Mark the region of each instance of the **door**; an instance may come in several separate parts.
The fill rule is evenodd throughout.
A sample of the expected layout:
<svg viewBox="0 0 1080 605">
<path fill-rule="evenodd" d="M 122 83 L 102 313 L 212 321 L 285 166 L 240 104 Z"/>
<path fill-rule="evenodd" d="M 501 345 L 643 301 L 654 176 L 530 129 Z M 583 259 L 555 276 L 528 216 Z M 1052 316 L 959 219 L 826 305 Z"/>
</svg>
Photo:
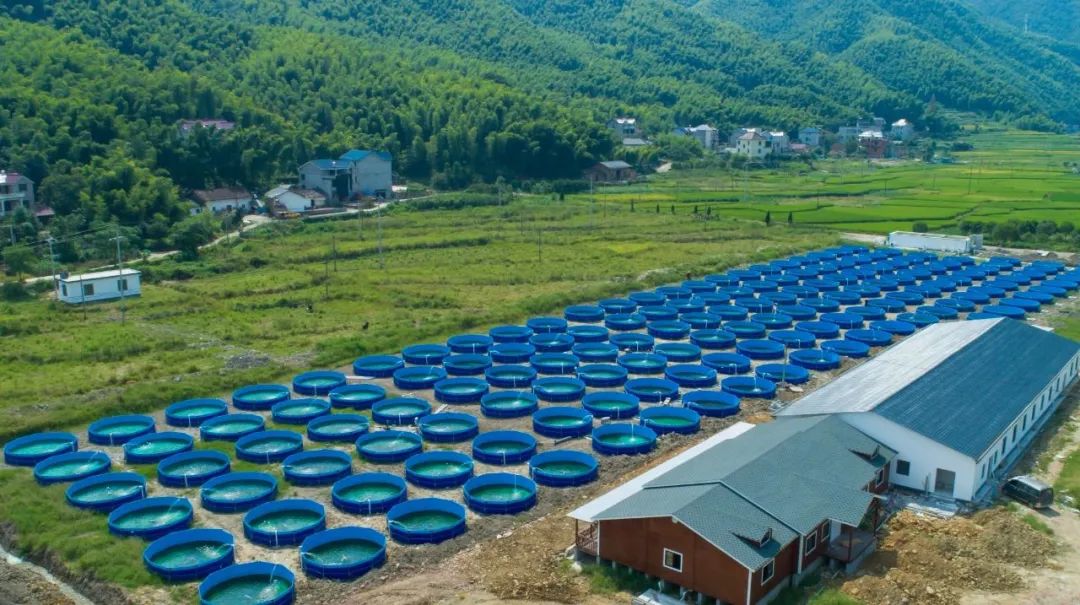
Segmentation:
<svg viewBox="0 0 1080 605">
<path fill-rule="evenodd" d="M 935 485 L 934 489 L 936 494 L 952 497 L 953 495 L 955 480 L 955 472 L 948 470 L 937 468 L 935 478 Z"/>
</svg>

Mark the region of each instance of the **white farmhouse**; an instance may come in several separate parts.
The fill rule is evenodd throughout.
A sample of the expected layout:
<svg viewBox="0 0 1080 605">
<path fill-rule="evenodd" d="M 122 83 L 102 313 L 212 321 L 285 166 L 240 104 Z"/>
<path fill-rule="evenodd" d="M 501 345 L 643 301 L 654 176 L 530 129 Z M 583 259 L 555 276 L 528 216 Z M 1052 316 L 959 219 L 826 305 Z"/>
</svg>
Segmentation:
<svg viewBox="0 0 1080 605">
<path fill-rule="evenodd" d="M 765 134 L 771 145 L 771 154 L 778 155 L 784 155 L 790 153 L 790 139 L 787 133 L 782 131 L 771 131 Z"/>
<path fill-rule="evenodd" d="M 905 119 L 901 119 L 891 124 L 890 134 L 893 139 L 906 142 L 914 138 L 915 132 L 914 124 Z"/>
<path fill-rule="evenodd" d="M 317 159 L 304 163 L 299 170 L 299 187 L 306 189 L 313 189 L 319 191 L 330 201 L 346 201 L 360 197 L 374 197 L 389 198 L 392 194 L 392 156 L 388 153 L 354 149 L 347 152 L 337 159 Z"/>
<path fill-rule="evenodd" d="M 982 248 L 983 242 L 983 234 L 957 235 L 896 231 L 890 233 L 886 240 L 886 246 L 896 248 L 960 254 L 970 254 L 976 252 Z"/>
<path fill-rule="evenodd" d="M 289 212 L 302 213 L 325 205 L 325 197 L 321 192 L 283 185 L 279 185 L 265 194 L 267 204 L 271 213 Z"/>
<path fill-rule="evenodd" d="M 804 127 L 799 129 L 798 138 L 800 142 L 810 147 L 820 147 L 823 133 L 822 129 L 817 127 Z"/>
<path fill-rule="evenodd" d="M 140 272 L 136 270 L 125 268 L 75 275 L 61 274 L 57 279 L 57 300 L 72 304 L 79 304 L 141 295 Z"/>
<path fill-rule="evenodd" d="M 12 213 L 21 208 L 29 210 L 34 204 L 35 199 L 34 192 L 34 184 L 31 179 L 19 173 L 0 170 L 0 218 Z"/>
<path fill-rule="evenodd" d="M 769 139 L 758 131 L 751 129 L 740 136 L 737 141 L 735 149 L 737 154 L 742 155 L 751 159 L 759 160 L 764 158 L 769 155 L 772 151 L 771 143 Z"/>
<path fill-rule="evenodd" d="M 249 211 L 254 207 L 255 201 L 253 195 L 244 188 L 233 187 L 231 188 L 221 188 L 206 190 L 196 190 L 191 194 L 198 205 L 193 214 L 201 213 L 204 209 L 216 213 L 236 210 Z"/>
</svg>

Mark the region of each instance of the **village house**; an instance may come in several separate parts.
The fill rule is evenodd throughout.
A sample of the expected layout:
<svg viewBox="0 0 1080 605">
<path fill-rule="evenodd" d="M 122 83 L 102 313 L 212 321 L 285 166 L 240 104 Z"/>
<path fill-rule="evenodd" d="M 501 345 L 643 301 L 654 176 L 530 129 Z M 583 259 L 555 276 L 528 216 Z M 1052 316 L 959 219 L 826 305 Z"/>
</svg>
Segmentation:
<svg viewBox="0 0 1080 605">
<path fill-rule="evenodd" d="M 393 190 L 392 156 L 388 153 L 354 149 L 347 152 L 337 159 L 317 159 L 304 163 L 299 170 L 299 186 L 304 189 L 312 189 L 320 192 L 331 202 L 343 202 L 361 197 L 390 198 Z"/>
<path fill-rule="evenodd" d="M 891 127 L 890 134 L 894 140 L 906 142 L 914 138 L 915 134 L 915 129 L 912 123 L 905 119 L 901 119 L 892 123 Z"/>
<path fill-rule="evenodd" d="M 35 200 L 34 182 L 26 176 L 16 172 L 0 171 L 0 217 L 6 216 L 21 208 L 29 210 L 34 206 Z"/>
<path fill-rule="evenodd" d="M 594 183 L 623 183 L 632 181 L 637 178 L 637 173 L 630 164 L 620 160 L 600 162 L 584 171 L 584 178 Z"/>
<path fill-rule="evenodd" d="M 840 126 L 837 131 L 837 138 L 840 143 L 846 143 L 853 140 L 856 140 L 862 132 L 857 126 Z"/>
<path fill-rule="evenodd" d="M 823 132 L 821 128 L 817 127 L 802 127 L 798 133 L 798 139 L 801 143 L 810 147 L 819 147 L 822 142 Z"/>
<path fill-rule="evenodd" d="M 180 134 L 183 138 L 189 136 L 197 128 L 209 129 L 219 131 L 228 131 L 234 129 L 236 125 L 234 122 L 222 119 L 191 119 L 187 120 L 181 120 L 178 126 Z"/>
<path fill-rule="evenodd" d="M 635 148 L 647 146 L 651 144 L 648 140 L 640 138 L 630 137 L 632 138 L 624 138 L 622 141 L 622 145 L 625 147 Z"/>
<path fill-rule="evenodd" d="M 885 119 L 880 117 L 869 117 L 857 120 L 855 128 L 861 132 L 870 131 L 882 133 L 884 131 L 886 123 Z"/>
<path fill-rule="evenodd" d="M 607 127 L 612 131 L 617 139 L 621 140 L 629 138 L 640 138 L 642 134 L 638 126 L 636 118 L 630 117 L 617 117 L 612 119 L 607 123 Z"/>
<path fill-rule="evenodd" d="M 734 152 L 753 160 L 760 160 L 771 154 L 772 150 L 770 140 L 756 129 L 749 129 L 737 139 Z"/>
<path fill-rule="evenodd" d="M 702 124 L 697 126 L 681 128 L 676 128 L 675 133 L 679 135 L 693 137 L 704 148 L 710 151 L 714 151 L 718 150 L 720 143 L 720 139 L 718 130 L 707 124 Z"/>
<path fill-rule="evenodd" d="M 860 147 L 869 159 L 884 159 L 889 154 L 890 146 L 890 141 L 879 131 L 867 130 L 860 134 L 858 139 Z"/>
<path fill-rule="evenodd" d="M 124 268 L 74 275 L 63 273 L 56 278 L 56 288 L 58 300 L 71 304 L 79 304 L 141 295 L 140 281 L 141 273 L 136 270 Z"/>
<path fill-rule="evenodd" d="M 270 212 L 276 216 L 284 212 L 301 213 L 326 205 L 326 197 L 320 192 L 287 185 L 281 185 L 267 192 L 264 196 Z"/>
<path fill-rule="evenodd" d="M 215 213 L 239 210 L 245 212 L 251 211 L 255 205 L 255 200 L 253 195 L 245 189 L 240 187 L 232 187 L 228 188 L 219 188 L 207 190 L 196 190 L 192 192 L 192 196 L 197 205 L 193 209 L 192 214 L 198 214 L 205 210 Z"/>
<path fill-rule="evenodd" d="M 771 131 L 765 134 L 771 146 L 771 153 L 774 155 L 787 155 L 790 151 L 790 139 L 787 133 L 782 131 Z"/>
</svg>

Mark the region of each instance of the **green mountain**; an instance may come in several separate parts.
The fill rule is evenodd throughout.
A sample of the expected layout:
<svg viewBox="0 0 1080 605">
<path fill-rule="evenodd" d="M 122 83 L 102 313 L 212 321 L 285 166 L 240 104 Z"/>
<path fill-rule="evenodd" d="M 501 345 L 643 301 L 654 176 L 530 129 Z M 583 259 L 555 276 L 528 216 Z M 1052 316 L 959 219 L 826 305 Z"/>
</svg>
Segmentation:
<svg viewBox="0 0 1080 605">
<path fill-rule="evenodd" d="M 1018 30 L 1037 35 L 1044 35 L 1066 43 L 1080 46 L 1080 0 L 967 0 L 967 2 L 983 13 Z"/>
</svg>

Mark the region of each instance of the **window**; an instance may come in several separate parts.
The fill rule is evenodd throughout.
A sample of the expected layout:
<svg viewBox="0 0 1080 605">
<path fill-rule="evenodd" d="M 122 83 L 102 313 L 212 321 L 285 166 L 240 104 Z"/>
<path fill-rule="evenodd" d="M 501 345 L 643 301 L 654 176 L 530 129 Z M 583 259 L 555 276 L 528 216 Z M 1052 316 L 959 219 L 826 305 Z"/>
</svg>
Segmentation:
<svg viewBox="0 0 1080 605">
<path fill-rule="evenodd" d="M 1027 423 L 1028 419 L 1026 415 L 1025 415 L 1023 420 L 1022 422 L 1021 431 L 1026 431 L 1027 427 Z"/>
<path fill-rule="evenodd" d="M 910 462 L 905 460 L 899 460 L 899 458 L 896 462 L 896 474 L 904 476 L 909 476 L 910 472 Z"/>
<path fill-rule="evenodd" d="M 83 284 L 82 286 L 83 296 L 94 296 L 94 284 Z"/>
<path fill-rule="evenodd" d="M 117 280 L 117 285 L 119 291 L 123 292 L 128 290 L 128 283 L 126 278 Z"/>
<path fill-rule="evenodd" d="M 68 295 L 67 286 L 66 284 L 61 284 L 61 289 L 62 295 L 66 297 Z"/>
<path fill-rule="evenodd" d="M 804 553 L 808 554 L 815 550 L 817 546 L 817 534 L 816 532 L 806 537 L 805 544 Z"/>
<path fill-rule="evenodd" d="M 678 572 L 682 572 L 683 564 L 683 556 L 681 553 L 665 548 L 663 551 L 663 566 L 668 569 Z"/>
<path fill-rule="evenodd" d="M 821 526 L 819 533 L 820 533 L 820 540 L 824 542 L 828 539 L 830 527 L 830 523 L 826 523 Z"/>
<path fill-rule="evenodd" d="M 880 486 L 884 483 L 885 477 L 885 471 L 884 467 L 877 469 L 875 477 L 875 485 Z"/>
<path fill-rule="evenodd" d="M 761 584 L 763 585 L 773 578 L 775 571 L 775 560 L 771 560 L 761 569 Z"/>
<path fill-rule="evenodd" d="M 1015 443 L 1016 440 L 1018 428 L 1017 424 L 1012 427 L 1012 439 Z"/>
</svg>

